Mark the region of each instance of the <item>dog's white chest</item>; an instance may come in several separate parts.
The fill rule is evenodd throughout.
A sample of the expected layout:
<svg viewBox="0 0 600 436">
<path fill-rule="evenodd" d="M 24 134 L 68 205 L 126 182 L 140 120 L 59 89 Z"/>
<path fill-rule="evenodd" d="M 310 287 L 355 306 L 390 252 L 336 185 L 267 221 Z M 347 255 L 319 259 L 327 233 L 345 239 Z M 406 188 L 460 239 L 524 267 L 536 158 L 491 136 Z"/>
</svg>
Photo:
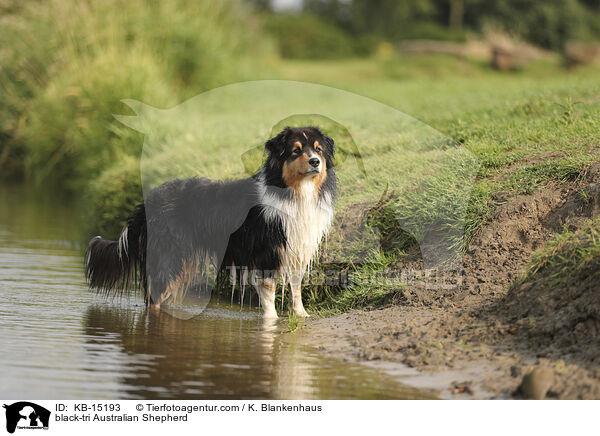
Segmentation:
<svg viewBox="0 0 600 436">
<path fill-rule="evenodd" d="M 293 197 L 284 199 L 272 197 L 268 198 L 268 215 L 276 214 L 282 221 L 286 237 L 286 247 L 282 255 L 282 263 L 281 267 L 283 274 L 303 273 L 313 260 L 318 256 L 320 243 L 329 230 L 333 219 L 333 202 L 331 196 L 327 194 L 322 198 L 318 198 L 315 185 L 310 180 L 302 184 Z"/>
</svg>

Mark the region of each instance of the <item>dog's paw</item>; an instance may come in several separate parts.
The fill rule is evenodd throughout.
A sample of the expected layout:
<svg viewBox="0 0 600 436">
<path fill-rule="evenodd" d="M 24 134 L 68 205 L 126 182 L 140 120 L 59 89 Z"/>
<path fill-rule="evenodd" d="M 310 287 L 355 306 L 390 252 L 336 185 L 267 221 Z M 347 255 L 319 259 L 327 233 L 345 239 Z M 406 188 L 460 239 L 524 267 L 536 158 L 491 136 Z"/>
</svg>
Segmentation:
<svg viewBox="0 0 600 436">
<path fill-rule="evenodd" d="M 277 319 L 278 317 L 277 312 L 274 310 L 265 310 L 263 313 L 263 318 L 273 319 Z"/>
<path fill-rule="evenodd" d="M 301 317 L 306 318 L 311 316 L 310 313 L 309 315 L 303 307 L 301 310 L 297 310 L 296 309 L 295 314 L 297 317 Z"/>
</svg>

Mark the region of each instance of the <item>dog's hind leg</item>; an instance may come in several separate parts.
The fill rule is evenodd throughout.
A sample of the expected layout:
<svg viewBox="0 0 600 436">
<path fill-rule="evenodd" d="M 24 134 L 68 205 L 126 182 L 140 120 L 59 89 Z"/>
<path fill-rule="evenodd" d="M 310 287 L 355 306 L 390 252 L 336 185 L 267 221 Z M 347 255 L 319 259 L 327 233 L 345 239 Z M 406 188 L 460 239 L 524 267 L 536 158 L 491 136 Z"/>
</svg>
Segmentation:
<svg viewBox="0 0 600 436">
<path fill-rule="evenodd" d="M 263 316 L 266 318 L 278 318 L 275 307 L 275 296 L 276 286 L 277 282 L 275 278 L 265 278 L 260 280 L 258 284 L 257 289 L 260 299 L 260 303 L 263 308 Z"/>
</svg>

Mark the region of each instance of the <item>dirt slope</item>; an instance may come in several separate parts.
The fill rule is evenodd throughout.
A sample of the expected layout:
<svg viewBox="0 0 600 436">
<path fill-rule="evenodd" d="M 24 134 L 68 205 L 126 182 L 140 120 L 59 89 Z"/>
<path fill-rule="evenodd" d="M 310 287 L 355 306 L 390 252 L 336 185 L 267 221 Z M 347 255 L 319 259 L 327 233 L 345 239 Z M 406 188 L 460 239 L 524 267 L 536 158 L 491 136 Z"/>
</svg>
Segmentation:
<svg viewBox="0 0 600 436">
<path fill-rule="evenodd" d="M 533 253 L 555 234 L 567 228 L 574 231 L 599 214 L 600 196 L 600 166 L 594 166 L 573 183 L 548 185 L 529 195 L 520 195 L 510 199 L 495 198 L 501 204 L 473 240 L 464 258 L 463 286 L 451 293 L 422 289 L 407 290 L 401 305 L 370 311 L 357 311 L 332 318 L 309 320 L 300 333 L 304 341 L 315 345 L 325 352 L 345 359 L 399 362 L 425 372 L 444 371 L 450 368 L 480 367 L 484 369 L 470 379 L 447 381 L 437 389 L 455 392 L 458 397 L 507 398 L 522 395 L 517 389 L 524 378 L 526 387 L 533 377 L 523 377 L 536 367 L 548 368 L 541 381 L 547 385 L 538 396 L 560 398 L 600 398 L 600 342 L 597 338 L 600 330 L 600 275 L 593 270 L 579 277 L 574 277 L 568 289 L 548 286 L 549 277 L 539 275 L 529 281 L 521 281 Z"/>
</svg>

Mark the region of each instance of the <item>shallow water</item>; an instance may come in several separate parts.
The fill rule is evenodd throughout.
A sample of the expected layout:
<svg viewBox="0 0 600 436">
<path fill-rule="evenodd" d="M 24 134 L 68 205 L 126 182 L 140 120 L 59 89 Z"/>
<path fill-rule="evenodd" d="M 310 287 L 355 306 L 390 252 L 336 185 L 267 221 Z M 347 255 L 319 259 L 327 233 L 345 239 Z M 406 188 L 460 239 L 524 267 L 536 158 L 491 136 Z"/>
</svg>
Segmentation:
<svg viewBox="0 0 600 436">
<path fill-rule="evenodd" d="M 5 399 L 127 399 L 131 398 L 198 399 L 231 399 L 246 398 L 281 399 L 424 398 L 420 392 L 397 383 L 392 377 L 366 367 L 327 359 L 311 348 L 295 343 L 293 333 L 289 333 L 286 321 L 264 322 L 257 309 L 244 308 L 226 303 L 213 303 L 197 317 L 184 321 L 155 310 L 147 311 L 140 297 L 133 295 L 116 298 L 108 298 L 89 291 L 84 280 L 77 224 L 70 207 L 47 197 L 35 197 L 21 187 L 0 187 L 0 349 L 0 396 Z"/>
</svg>

